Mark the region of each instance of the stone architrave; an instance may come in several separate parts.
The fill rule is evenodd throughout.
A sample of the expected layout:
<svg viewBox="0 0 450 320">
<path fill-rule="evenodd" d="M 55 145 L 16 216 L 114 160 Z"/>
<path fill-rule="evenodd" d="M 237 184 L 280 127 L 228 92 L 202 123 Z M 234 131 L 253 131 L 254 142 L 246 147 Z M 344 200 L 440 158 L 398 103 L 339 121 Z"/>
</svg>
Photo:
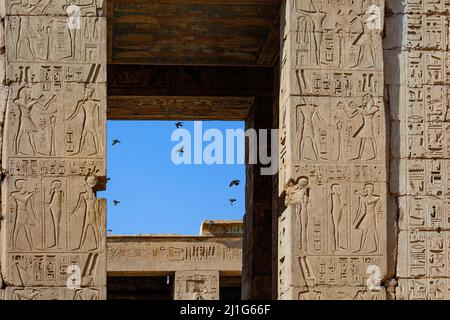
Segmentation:
<svg viewBox="0 0 450 320">
<path fill-rule="evenodd" d="M 384 99 L 383 51 L 381 34 L 384 21 L 384 1 L 339 1 L 283 0 L 280 105 L 280 160 L 279 191 L 286 207 L 279 213 L 278 234 L 278 299 L 351 299 L 386 299 L 386 293 L 382 283 L 388 274 L 387 257 L 387 235 L 388 203 L 386 159 L 386 123 Z"/>
<path fill-rule="evenodd" d="M 450 2 L 445 0 L 429 1 L 424 0 L 410 1 L 387 1 L 388 14 L 386 20 L 388 32 L 384 43 L 386 68 L 393 71 L 387 73 L 386 80 L 389 96 L 391 129 L 391 172 L 390 191 L 395 197 L 399 211 L 399 229 L 397 275 L 398 283 L 396 298 L 402 300 L 450 300 L 449 288 L 450 262 L 450 214 L 450 61 L 449 57 L 450 39 L 449 29 L 450 19 Z"/>
<path fill-rule="evenodd" d="M 6 174 L 2 187 L 2 208 L 5 218 L 2 228 L 4 244 L 1 266 L 6 289 L 6 299 L 21 300 L 91 300 L 106 299 L 106 201 L 96 198 L 96 191 L 101 190 L 105 182 L 106 168 L 106 18 L 101 16 L 101 2 L 50 0 L 46 1 L 23 2 L 7 1 L 5 25 L 6 33 L 6 75 L 9 85 L 5 123 L 2 168 Z"/>
<path fill-rule="evenodd" d="M 219 271 L 177 271 L 175 274 L 175 281 L 174 300 L 219 300 Z"/>
</svg>

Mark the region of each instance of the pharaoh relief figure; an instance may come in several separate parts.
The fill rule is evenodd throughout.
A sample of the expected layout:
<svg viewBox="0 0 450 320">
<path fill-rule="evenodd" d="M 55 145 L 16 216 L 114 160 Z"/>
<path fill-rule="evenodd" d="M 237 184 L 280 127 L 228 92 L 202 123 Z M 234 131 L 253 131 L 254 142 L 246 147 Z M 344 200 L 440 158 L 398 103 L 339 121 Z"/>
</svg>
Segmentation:
<svg viewBox="0 0 450 320">
<path fill-rule="evenodd" d="M 22 234 L 26 240 L 29 247 L 32 251 L 34 248 L 33 241 L 31 233 L 31 227 L 37 225 L 39 221 L 36 214 L 35 206 L 33 200 L 34 196 L 39 192 L 37 185 L 35 190 L 30 193 L 27 189 L 27 181 L 22 179 L 15 181 L 15 186 L 17 190 L 11 193 L 11 197 L 15 202 L 16 206 L 15 219 L 12 232 L 12 248 L 17 248 L 17 243 L 20 235 Z"/>
<path fill-rule="evenodd" d="M 294 209 L 295 217 L 295 222 L 298 227 L 299 232 L 300 246 L 300 250 L 307 251 L 307 233 L 309 216 L 310 204 L 310 194 L 309 179 L 306 177 L 300 177 L 297 181 L 291 180 L 288 183 L 286 187 L 286 205 L 292 205 Z"/>
<path fill-rule="evenodd" d="M 363 98 L 363 102 L 361 106 L 356 110 L 355 114 L 361 115 L 363 121 L 361 126 L 354 136 L 355 138 L 359 139 L 359 144 L 358 153 L 356 157 L 351 160 L 361 160 L 365 161 L 372 160 L 378 158 L 378 146 L 376 137 L 377 137 L 375 125 L 375 115 L 380 111 L 380 107 L 375 104 L 374 97 L 370 94 L 366 94 Z"/>
<path fill-rule="evenodd" d="M 32 113 L 33 109 L 36 105 L 40 105 L 42 109 L 46 109 L 55 98 L 53 95 L 48 101 L 42 101 L 43 95 L 41 97 L 37 98 L 32 97 L 31 91 L 30 87 L 25 86 L 20 89 L 18 93 L 18 97 L 13 102 L 18 111 L 18 119 L 19 117 L 17 132 L 13 140 L 14 146 L 14 154 L 33 155 L 44 154 L 37 149 L 35 139 L 35 135 L 39 130 L 32 118 Z M 23 145 L 27 143 L 27 147 Z M 31 150 L 28 148 L 31 147 Z"/>
</svg>

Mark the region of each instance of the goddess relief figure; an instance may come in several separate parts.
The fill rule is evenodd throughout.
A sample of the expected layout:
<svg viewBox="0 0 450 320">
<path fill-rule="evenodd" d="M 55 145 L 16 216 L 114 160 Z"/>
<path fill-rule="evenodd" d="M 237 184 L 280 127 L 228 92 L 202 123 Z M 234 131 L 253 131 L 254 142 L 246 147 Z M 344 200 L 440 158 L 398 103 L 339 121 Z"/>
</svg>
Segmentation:
<svg viewBox="0 0 450 320">
<path fill-rule="evenodd" d="M 288 206 L 290 204 L 294 206 L 295 218 L 296 223 L 299 229 L 300 250 L 307 250 L 307 234 L 309 215 L 310 198 L 310 194 L 309 179 L 306 177 L 301 177 L 295 182 L 292 180 L 288 182 L 286 189 L 287 189 L 287 196 L 286 198 Z"/>
<path fill-rule="evenodd" d="M 61 248 L 61 234 L 60 229 L 62 213 L 62 206 L 63 196 L 62 185 L 61 181 L 57 180 L 52 183 L 50 191 L 50 200 L 46 203 L 50 211 L 52 218 L 54 227 L 55 247 Z"/>
</svg>

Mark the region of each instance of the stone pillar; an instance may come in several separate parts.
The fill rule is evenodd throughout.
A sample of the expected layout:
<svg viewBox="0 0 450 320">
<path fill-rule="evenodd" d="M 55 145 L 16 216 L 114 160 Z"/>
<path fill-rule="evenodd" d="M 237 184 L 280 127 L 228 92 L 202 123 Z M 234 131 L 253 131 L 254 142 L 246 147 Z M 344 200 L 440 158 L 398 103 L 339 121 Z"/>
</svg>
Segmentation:
<svg viewBox="0 0 450 320">
<path fill-rule="evenodd" d="M 385 43 L 386 67 L 386 82 L 388 86 L 392 134 L 391 139 L 391 192 L 396 198 L 399 209 L 399 227 L 397 276 L 398 282 L 396 298 L 412 300 L 432 300 L 449 299 L 450 251 L 450 142 L 450 85 L 449 41 L 450 3 L 444 0 L 432 1 L 399 1 L 389 0 L 387 4 L 387 35 Z"/>
<path fill-rule="evenodd" d="M 2 226 L 2 271 L 6 289 L 6 299 L 21 300 L 93 300 L 106 298 L 106 201 L 96 198 L 96 192 L 104 187 L 106 172 L 106 19 L 103 15 L 103 1 L 98 0 L 89 5 L 82 1 L 53 0 L 49 1 L 39 1 L 34 5 L 12 1 L 6 1 L 6 75 L 8 91 L 2 162 L 2 167 L 6 175 L 2 184 L 2 211 L 5 216 Z"/>
<path fill-rule="evenodd" d="M 5 67 L 5 60 L 6 62 L 5 53 L 5 1 L 0 1 L 0 164 L 2 160 L 2 153 L 3 133 L 6 104 L 8 89 L 6 86 Z M 4 211 L 0 209 L 0 301 L 4 299 L 4 295 L 2 271 L 2 257 L 3 253 L 4 243 L 2 235 L 2 231 L 4 216 Z M 0 172 L 0 179 L 3 179 L 3 172 Z M 1 208 L 1 189 L 0 191 L 0 207 Z"/>
<path fill-rule="evenodd" d="M 175 271 L 175 279 L 174 300 L 219 300 L 219 283 L 220 277 L 218 271 Z"/>
<path fill-rule="evenodd" d="M 385 299 L 385 290 L 381 284 L 388 273 L 387 258 L 387 230 L 388 209 L 386 154 L 386 122 L 384 102 L 383 57 L 381 35 L 384 11 L 384 1 L 339 1 L 283 0 L 280 105 L 280 158 L 279 191 L 285 205 L 279 218 L 279 246 L 278 295 L 280 299 Z"/>
<path fill-rule="evenodd" d="M 246 213 L 244 217 L 243 252 L 242 300 L 257 300 L 272 299 L 272 255 L 272 176 L 268 175 L 261 175 L 261 165 L 248 164 L 246 172 Z M 246 128 L 258 130 L 262 129 L 267 130 L 269 145 L 271 140 L 270 134 L 272 127 L 272 116 L 273 100 L 269 98 L 257 98 L 246 123 Z"/>
</svg>

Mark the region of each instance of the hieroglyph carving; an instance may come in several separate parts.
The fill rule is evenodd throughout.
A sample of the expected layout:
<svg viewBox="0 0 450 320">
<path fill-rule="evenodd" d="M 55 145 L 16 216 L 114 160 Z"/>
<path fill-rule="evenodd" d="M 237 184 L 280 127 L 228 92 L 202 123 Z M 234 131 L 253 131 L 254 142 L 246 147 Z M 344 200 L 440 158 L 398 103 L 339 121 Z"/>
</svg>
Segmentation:
<svg viewBox="0 0 450 320">
<path fill-rule="evenodd" d="M 381 37 L 385 1 L 367 0 L 344 0 L 304 1 L 286 0 L 284 8 L 284 25 L 282 56 L 280 107 L 280 155 L 281 159 L 280 192 L 285 198 L 286 209 L 279 218 L 279 297 L 289 299 L 382 299 L 385 295 L 381 283 L 386 273 L 386 222 L 387 216 L 386 125 L 384 100 L 383 59 Z M 376 270 L 377 286 L 367 286 L 374 273 L 369 270 Z"/>
<path fill-rule="evenodd" d="M 402 37 L 389 34 L 386 40 L 385 58 L 398 75 L 387 77 L 391 109 L 392 146 L 396 146 L 392 151 L 391 171 L 395 173 L 391 179 L 391 191 L 396 196 L 400 215 L 398 245 L 397 277 L 400 281 L 397 290 L 397 299 L 425 300 L 450 299 L 448 283 L 449 245 L 448 241 L 450 186 L 449 176 L 450 160 L 450 93 L 449 89 L 450 77 L 449 46 L 450 2 L 445 0 L 407 0 L 400 3 L 387 1 L 395 15 L 387 16 L 386 20 Z"/>
<path fill-rule="evenodd" d="M 7 174 L 2 186 L 2 201 L 3 211 L 6 215 L 5 234 L 4 278 L 7 285 L 6 295 L 8 299 L 28 300 L 45 299 L 76 299 L 87 300 L 104 299 L 106 290 L 106 203 L 95 195 L 106 175 L 105 156 L 106 132 L 106 19 L 96 16 L 102 1 L 61 1 L 42 0 L 38 1 L 7 1 L 6 34 L 7 78 L 10 83 L 6 114 L 3 168 Z M 77 5 L 80 9 L 77 29 L 68 23 Z"/>
<path fill-rule="evenodd" d="M 177 271 L 175 274 L 175 300 L 219 300 L 219 271 L 214 271 L 203 272 L 201 271 Z"/>
</svg>

